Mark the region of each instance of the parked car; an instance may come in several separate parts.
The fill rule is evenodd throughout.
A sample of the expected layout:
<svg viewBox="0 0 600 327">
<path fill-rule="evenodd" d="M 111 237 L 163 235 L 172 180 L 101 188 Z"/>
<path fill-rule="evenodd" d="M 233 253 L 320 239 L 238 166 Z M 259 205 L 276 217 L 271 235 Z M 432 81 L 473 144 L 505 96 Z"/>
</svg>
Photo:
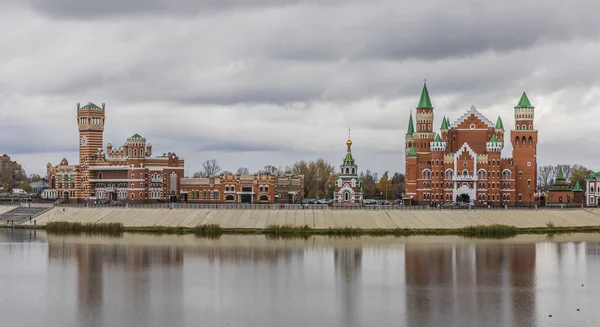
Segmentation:
<svg viewBox="0 0 600 327">
<path fill-rule="evenodd" d="M 381 200 L 377 202 L 377 204 L 382 205 L 389 205 L 390 203 L 389 201 L 385 200 Z"/>
<path fill-rule="evenodd" d="M 364 199 L 363 202 L 363 204 L 368 205 L 376 205 L 377 203 L 377 201 L 372 199 Z"/>
<path fill-rule="evenodd" d="M 469 209 L 474 207 L 474 206 L 468 203 L 462 202 L 446 202 L 448 203 L 443 203 L 440 207 L 444 209 Z"/>
</svg>

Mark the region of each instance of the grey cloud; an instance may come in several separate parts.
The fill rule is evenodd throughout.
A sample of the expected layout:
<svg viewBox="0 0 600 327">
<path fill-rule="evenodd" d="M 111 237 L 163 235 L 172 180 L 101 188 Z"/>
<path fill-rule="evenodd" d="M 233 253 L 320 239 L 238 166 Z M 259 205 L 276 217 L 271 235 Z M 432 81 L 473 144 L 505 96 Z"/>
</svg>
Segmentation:
<svg viewBox="0 0 600 327">
<path fill-rule="evenodd" d="M 117 16 L 127 16 L 148 14 L 155 15 L 192 15 L 227 10 L 239 10 L 257 8 L 290 6 L 300 4 L 333 4 L 342 2 L 342 0 L 331 0 L 327 1 L 313 0 L 125 0 L 105 0 L 101 1 L 89 0 L 30 0 L 33 8 L 51 16 L 74 18 L 82 20 L 93 18 Z"/>
</svg>

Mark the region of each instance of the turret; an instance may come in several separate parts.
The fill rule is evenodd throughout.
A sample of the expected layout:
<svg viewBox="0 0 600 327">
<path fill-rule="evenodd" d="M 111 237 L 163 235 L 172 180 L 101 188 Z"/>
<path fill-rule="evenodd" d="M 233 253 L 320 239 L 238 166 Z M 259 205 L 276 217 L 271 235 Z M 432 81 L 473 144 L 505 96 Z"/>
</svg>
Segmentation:
<svg viewBox="0 0 600 327">
<path fill-rule="evenodd" d="M 515 124 L 515 130 L 534 130 L 534 111 L 535 107 L 532 106 L 525 92 L 524 91 L 518 103 L 514 108 Z"/>
<path fill-rule="evenodd" d="M 503 146 L 502 142 L 498 141 L 496 134 L 492 134 L 492 136 L 489 142 L 486 143 L 486 149 L 488 153 L 495 152 L 501 152 L 503 147 Z"/>
<path fill-rule="evenodd" d="M 430 143 L 434 140 L 435 134 L 433 131 L 433 122 L 434 118 L 433 109 L 426 83 L 425 82 L 422 91 L 418 105 L 416 109 L 416 132 L 414 139 L 417 145 L 416 150 L 418 152 L 429 152 L 430 150 L 428 147 Z"/>
<path fill-rule="evenodd" d="M 504 128 L 502 120 L 500 116 L 499 115 L 496 124 L 494 128 L 494 131 L 499 142 L 504 143 Z"/>
<path fill-rule="evenodd" d="M 442 141 L 447 142 L 448 142 L 448 133 L 450 126 L 449 119 L 444 116 L 440 130 L 441 133 L 441 137 Z"/>
<path fill-rule="evenodd" d="M 442 141 L 442 140 L 439 134 L 437 134 L 434 141 L 432 143 L 431 141 L 430 147 L 432 152 L 445 152 L 447 144 L 446 142 Z"/>
<path fill-rule="evenodd" d="M 409 117 L 409 121 L 406 135 L 405 140 L 405 147 L 407 151 L 413 144 L 414 142 L 414 127 L 413 122 L 412 111 L 411 109 Z"/>
</svg>

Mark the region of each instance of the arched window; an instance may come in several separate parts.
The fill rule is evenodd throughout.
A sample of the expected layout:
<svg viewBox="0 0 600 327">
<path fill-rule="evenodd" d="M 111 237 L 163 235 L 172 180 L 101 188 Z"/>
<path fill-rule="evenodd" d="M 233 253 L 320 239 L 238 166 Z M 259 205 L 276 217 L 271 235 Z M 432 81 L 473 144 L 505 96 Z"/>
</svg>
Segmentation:
<svg viewBox="0 0 600 327">
<path fill-rule="evenodd" d="M 344 199 L 345 201 L 349 201 L 349 192 L 344 192 Z"/>
<path fill-rule="evenodd" d="M 526 130 L 526 125 L 524 124 L 522 124 L 522 130 Z"/>
<path fill-rule="evenodd" d="M 516 137 L 515 138 L 515 143 L 518 145 L 520 142 L 520 140 L 518 136 Z"/>
<path fill-rule="evenodd" d="M 103 176 L 102 172 L 99 172 L 98 175 L 98 179 L 102 179 L 103 177 Z"/>
<path fill-rule="evenodd" d="M 268 196 L 266 195 L 261 195 L 259 199 L 261 200 L 259 201 L 268 201 Z"/>
<path fill-rule="evenodd" d="M 519 179 L 523 178 L 522 177 L 522 171 L 519 171 L 518 176 Z"/>
<path fill-rule="evenodd" d="M 495 195 L 492 195 L 492 201 L 495 201 Z"/>
<path fill-rule="evenodd" d="M 128 156 L 131 156 L 131 149 L 128 149 Z"/>
<path fill-rule="evenodd" d="M 263 186 L 260 186 L 259 189 L 260 192 L 263 192 Z"/>
<path fill-rule="evenodd" d="M 492 189 L 495 188 L 495 183 L 492 183 Z"/>
<path fill-rule="evenodd" d="M 465 168 L 465 170 L 463 170 L 463 176 L 466 176 L 464 177 L 468 176 L 468 172 Z"/>
<path fill-rule="evenodd" d="M 523 145 L 526 144 L 526 139 L 524 135 L 521 139 L 521 142 Z"/>
<path fill-rule="evenodd" d="M 234 200 L 234 196 L 230 194 L 226 196 L 226 200 L 228 201 L 232 201 Z"/>
<path fill-rule="evenodd" d="M 528 187 L 531 187 L 531 180 L 529 179 L 528 178 L 527 183 Z"/>
<path fill-rule="evenodd" d="M 532 138 L 531 135 L 528 139 L 528 144 L 532 144 Z"/>
<path fill-rule="evenodd" d="M 532 130 L 533 130 L 533 125 L 529 125 L 529 129 Z"/>
<path fill-rule="evenodd" d="M 520 129 L 518 124 L 517 126 L 516 124 L 516 130 L 519 130 Z"/>
<path fill-rule="evenodd" d="M 230 191 L 229 190 L 229 186 L 226 186 L 225 189 L 226 192 Z"/>
<path fill-rule="evenodd" d="M 137 149 L 134 149 L 134 156 L 138 157 L 137 156 L 138 152 Z"/>
</svg>

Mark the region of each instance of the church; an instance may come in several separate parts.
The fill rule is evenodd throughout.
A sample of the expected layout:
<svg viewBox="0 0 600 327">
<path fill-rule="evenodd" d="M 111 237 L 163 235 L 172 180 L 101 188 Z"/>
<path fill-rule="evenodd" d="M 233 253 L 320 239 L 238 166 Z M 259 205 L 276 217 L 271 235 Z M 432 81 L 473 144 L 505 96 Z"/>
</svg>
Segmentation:
<svg viewBox="0 0 600 327">
<path fill-rule="evenodd" d="M 466 202 L 474 205 L 509 206 L 527 206 L 534 205 L 537 176 L 537 150 L 538 132 L 534 126 L 534 109 L 524 91 L 517 104 L 513 109 L 515 128 L 507 135 L 500 116 L 493 122 L 480 113 L 474 105 L 454 122 L 443 116 L 438 132 L 434 130 L 434 109 L 425 83 L 415 113 L 415 122 L 411 110 L 405 141 L 406 193 L 403 200 L 404 204 L 435 205 L 448 202 Z M 501 153 L 505 144 L 506 135 L 512 144 L 512 157 L 502 157 Z"/>
<path fill-rule="evenodd" d="M 351 149 L 352 143 L 350 135 L 346 143 L 347 147 L 347 151 L 342 164 L 340 167 L 340 172 L 335 181 L 335 190 L 333 196 L 333 206 L 346 205 L 354 206 L 362 204 L 363 198 L 363 178 L 358 175 L 358 167 L 352 155 Z"/>
</svg>

